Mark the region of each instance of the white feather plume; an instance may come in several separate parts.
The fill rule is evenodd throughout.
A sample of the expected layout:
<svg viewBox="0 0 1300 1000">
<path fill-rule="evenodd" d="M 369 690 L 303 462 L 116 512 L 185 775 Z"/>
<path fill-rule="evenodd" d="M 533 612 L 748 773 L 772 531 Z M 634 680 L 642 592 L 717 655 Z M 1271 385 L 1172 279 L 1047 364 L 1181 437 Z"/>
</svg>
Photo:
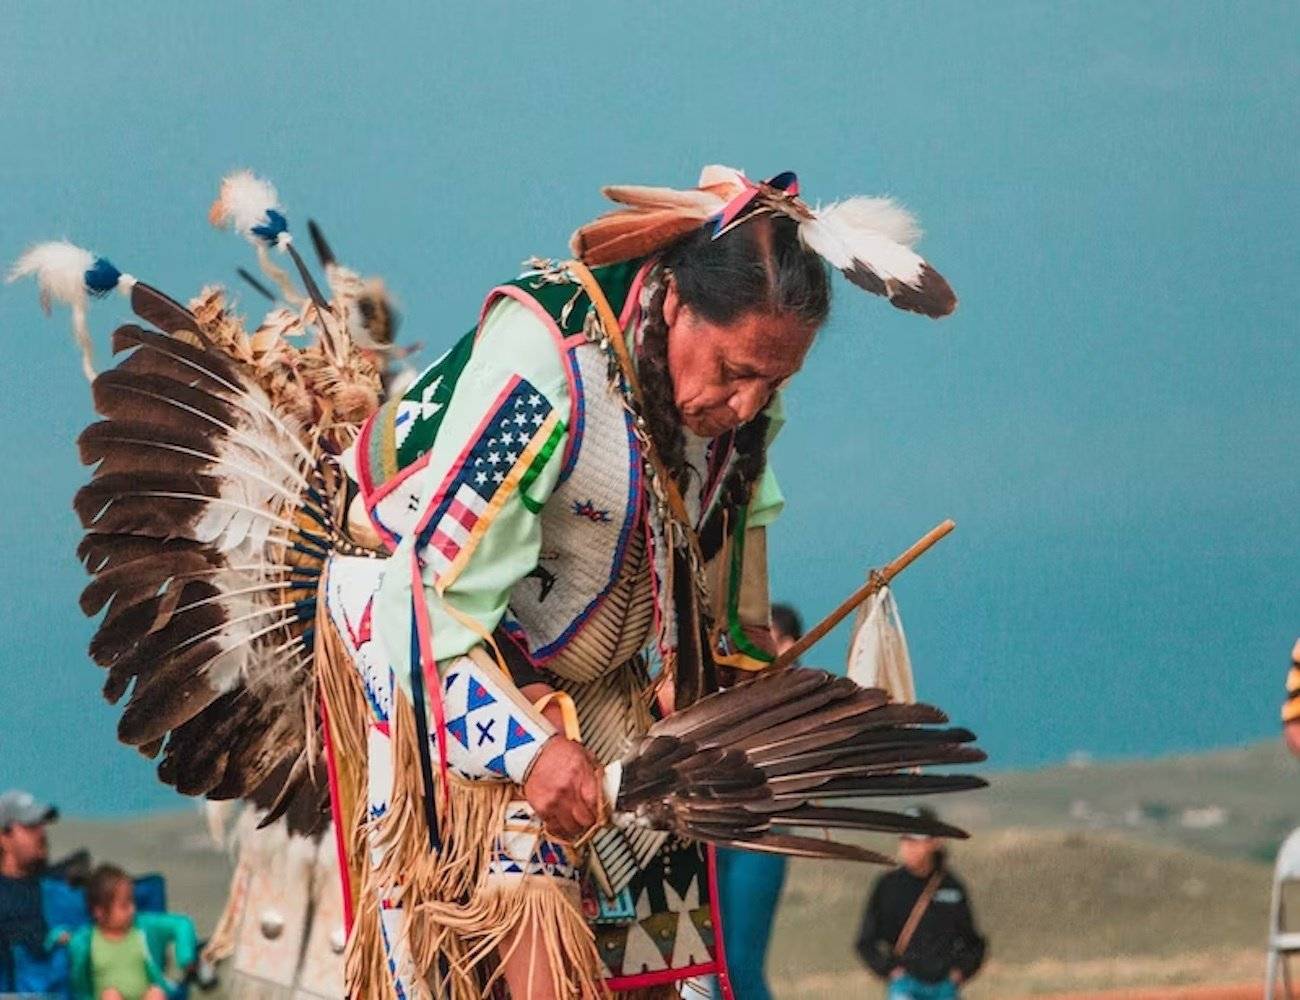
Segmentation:
<svg viewBox="0 0 1300 1000">
<path fill-rule="evenodd" d="M 95 257 L 91 252 L 66 241 L 51 241 L 32 246 L 13 264 L 6 279 L 9 284 L 26 277 L 34 277 L 38 285 L 42 307 L 48 314 L 54 301 L 73 307 L 86 305 L 88 293 L 85 284 L 85 274 L 94 265 Z"/>
<path fill-rule="evenodd" d="M 897 307 L 936 317 L 949 314 L 957 302 L 945 280 L 910 248 L 920 237 L 919 227 L 911 215 L 889 199 L 856 197 L 815 209 L 811 218 L 801 222 L 799 231 L 804 244 L 846 275 L 854 283 L 872 293 L 885 296 Z"/>
<path fill-rule="evenodd" d="M 96 375 L 93 360 L 93 344 L 86 321 L 88 293 L 85 282 L 86 272 L 94 265 L 96 258 L 91 252 L 66 241 L 51 241 L 35 245 L 26 251 L 12 266 L 6 279 L 9 284 L 26 277 L 33 277 L 37 283 L 42 307 L 47 314 L 51 312 L 52 303 L 56 301 L 68 306 L 72 312 L 72 327 L 75 339 L 82 356 L 83 374 L 92 383 Z"/>
<path fill-rule="evenodd" d="M 279 196 L 273 184 L 246 169 L 231 173 L 222 179 L 218 196 L 210 211 L 210 221 L 219 228 L 232 227 L 243 236 L 257 243 L 259 238 L 252 232 L 254 227 L 266 224 L 268 210 L 279 210 Z"/>
<path fill-rule="evenodd" d="M 883 286 L 891 278 L 911 284 L 917 281 L 924 261 L 906 246 L 892 239 L 874 228 L 859 228 L 852 225 L 841 215 L 828 210 L 818 212 L 815 217 L 800 225 L 800 234 L 806 244 L 835 267 L 843 271 L 852 271 L 856 265 L 864 265 L 879 278 Z"/>
<path fill-rule="evenodd" d="M 904 208 L 891 199 L 858 196 L 817 208 L 817 214 L 823 218 L 829 217 L 842 220 L 848 226 L 856 230 L 872 230 L 908 248 L 914 247 L 921 237 L 922 232 L 914 216 Z"/>
</svg>

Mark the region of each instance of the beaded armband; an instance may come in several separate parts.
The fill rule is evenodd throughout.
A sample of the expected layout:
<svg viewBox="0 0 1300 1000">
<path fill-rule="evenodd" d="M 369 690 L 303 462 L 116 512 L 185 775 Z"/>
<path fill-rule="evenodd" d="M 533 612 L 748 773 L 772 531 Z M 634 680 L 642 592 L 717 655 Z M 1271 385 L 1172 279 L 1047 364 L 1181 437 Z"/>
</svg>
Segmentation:
<svg viewBox="0 0 1300 1000">
<path fill-rule="evenodd" d="M 458 776 L 470 780 L 506 780 L 522 785 L 530 766 L 545 743 L 556 731 L 479 647 L 444 668 L 442 679 L 446 722 L 448 767 Z"/>
</svg>

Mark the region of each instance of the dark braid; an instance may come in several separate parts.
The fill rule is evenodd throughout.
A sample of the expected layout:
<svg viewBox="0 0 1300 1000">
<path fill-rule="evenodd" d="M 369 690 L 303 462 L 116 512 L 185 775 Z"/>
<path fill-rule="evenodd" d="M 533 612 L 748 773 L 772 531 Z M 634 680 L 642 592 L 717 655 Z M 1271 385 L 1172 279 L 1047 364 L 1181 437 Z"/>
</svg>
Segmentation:
<svg viewBox="0 0 1300 1000">
<path fill-rule="evenodd" d="M 717 502 L 700 530 L 701 553 L 706 560 L 712 558 L 722 546 L 727 529 L 734 521 L 734 515 L 749 504 L 755 487 L 766 466 L 766 438 L 770 421 L 766 414 L 761 413 L 736 431 L 733 463 L 720 489 Z"/>
<path fill-rule="evenodd" d="M 802 245 L 794 220 L 780 216 L 765 216 L 745 222 L 717 240 L 713 238 L 711 225 L 700 228 L 667 247 L 659 259 L 665 271 L 673 276 L 681 303 L 710 322 L 725 325 L 750 312 L 791 315 L 814 327 L 822 325 L 829 311 L 830 287 L 826 266 L 821 258 Z M 647 424 L 663 461 L 684 489 L 689 475 L 685 460 L 685 439 L 668 368 L 668 330 L 663 314 L 666 285 L 658 290 L 650 304 L 640 357 Z M 725 532 L 737 512 L 746 506 L 765 467 L 768 418 L 762 414 L 736 430 L 734 463 L 720 488 L 719 500 L 700 532 L 703 553 L 707 559 L 719 550 Z"/>
<path fill-rule="evenodd" d="M 660 457 L 680 488 L 685 489 L 688 472 L 685 459 L 685 438 L 680 417 L 675 402 L 668 364 L 668 330 L 663 311 L 667 288 L 666 284 L 661 284 L 648 307 L 647 322 L 643 332 L 638 366 L 643 395 L 643 416 Z"/>
</svg>

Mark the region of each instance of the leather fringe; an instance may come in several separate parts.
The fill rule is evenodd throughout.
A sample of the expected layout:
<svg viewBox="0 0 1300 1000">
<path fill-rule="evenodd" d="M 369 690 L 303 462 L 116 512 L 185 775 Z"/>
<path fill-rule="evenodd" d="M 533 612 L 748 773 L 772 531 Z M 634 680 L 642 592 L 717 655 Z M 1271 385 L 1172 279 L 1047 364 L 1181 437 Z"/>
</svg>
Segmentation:
<svg viewBox="0 0 1300 1000">
<path fill-rule="evenodd" d="M 405 950 L 433 996 L 455 1000 L 481 1000 L 501 975 L 499 951 L 520 926 L 535 926 L 538 944 L 555 974 L 557 995 L 588 1000 L 603 1000 L 608 996 L 593 937 L 574 899 L 553 879 L 538 877 L 515 883 L 491 878 L 488 870 L 494 842 L 504 828 L 507 805 L 519 792 L 505 782 L 468 782 L 449 775 L 446 795 L 438 786 L 441 853 L 431 853 L 422 804 L 422 785 L 412 704 L 403 692 L 396 691 L 390 719 L 392 778 L 386 814 L 371 823 L 360 813 L 349 841 L 350 867 L 358 873 L 354 925 L 346 956 L 346 977 L 349 996 L 383 996 L 390 977 L 380 924 L 380 899 L 404 908 Z"/>
</svg>

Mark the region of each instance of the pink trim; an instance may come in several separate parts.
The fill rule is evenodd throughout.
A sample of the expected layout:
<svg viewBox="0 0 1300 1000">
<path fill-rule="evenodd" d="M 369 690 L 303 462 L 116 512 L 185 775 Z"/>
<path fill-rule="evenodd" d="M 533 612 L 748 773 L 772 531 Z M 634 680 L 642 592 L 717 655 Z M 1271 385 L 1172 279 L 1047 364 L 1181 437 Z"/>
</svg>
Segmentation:
<svg viewBox="0 0 1300 1000">
<path fill-rule="evenodd" d="M 480 314 L 478 337 L 481 333 L 483 321 L 488 311 L 499 297 L 508 297 L 522 304 L 536 315 L 546 328 L 560 353 L 568 385 L 570 409 L 566 426 L 573 428 L 578 401 L 578 389 L 572 365 L 567 355 L 569 349 L 563 336 L 555 322 L 536 299 L 523 290 L 513 285 L 503 285 L 495 288 L 488 294 Z M 562 466 L 567 468 L 571 453 L 576 444 L 574 434 L 568 434 Z"/>
<path fill-rule="evenodd" d="M 429 459 L 429 453 L 427 452 L 414 462 L 410 464 L 382 485 L 372 490 L 368 497 L 368 506 L 372 507 L 376 505 L 414 473 L 424 468 Z"/>
<path fill-rule="evenodd" d="M 646 262 L 638 271 L 627 294 L 621 315 L 619 317 L 619 324 L 623 331 L 627 330 L 628 326 L 639 307 L 640 295 L 649 271 L 653 265 L 653 262 Z"/>
<path fill-rule="evenodd" d="M 343 901 L 345 933 L 350 936 L 354 920 L 353 903 L 346 846 L 346 833 L 343 820 L 337 766 L 331 734 L 328 710 L 322 693 L 319 706 L 324 746 L 326 755 L 328 788 L 336 851 Z"/>
<path fill-rule="evenodd" d="M 364 496 L 368 499 L 370 494 L 373 490 L 373 483 L 370 475 L 369 462 L 369 443 L 374 423 L 379 414 L 377 412 L 366 420 L 361 429 L 356 446 L 358 483 Z"/>
<path fill-rule="evenodd" d="M 716 848 L 710 844 L 706 846 L 710 893 L 710 904 L 715 934 L 714 964 L 716 968 L 715 974 L 724 1000 L 736 1000 L 730 981 L 726 954 L 717 874 L 716 855 Z"/>
<path fill-rule="evenodd" d="M 382 411 L 378 411 L 365 421 L 359 435 L 355 447 L 357 480 L 367 517 L 388 548 L 390 553 L 396 546 L 396 538 L 374 517 L 375 490 L 370 467 L 370 440 L 374 423 Z"/>
<path fill-rule="evenodd" d="M 426 467 L 431 454 L 427 451 L 415 462 L 405 468 L 389 481 L 367 496 L 365 504 L 367 515 L 375 529 L 388 546 L 390 553 L 396 548 L 399 538 L 379 520 L 376 514 L 378 504 L 406 480 Z"/>
<path fill-rule="evenodd" d="M 640 989 L 675 982 L 698 976 L 718 974 L 716 962 L 626 976 L 610 977 L 605 980 L 606 987 L 614 992 Z M 728 987 L 724 1000 L 735 1000 Z"/>
</svg>

